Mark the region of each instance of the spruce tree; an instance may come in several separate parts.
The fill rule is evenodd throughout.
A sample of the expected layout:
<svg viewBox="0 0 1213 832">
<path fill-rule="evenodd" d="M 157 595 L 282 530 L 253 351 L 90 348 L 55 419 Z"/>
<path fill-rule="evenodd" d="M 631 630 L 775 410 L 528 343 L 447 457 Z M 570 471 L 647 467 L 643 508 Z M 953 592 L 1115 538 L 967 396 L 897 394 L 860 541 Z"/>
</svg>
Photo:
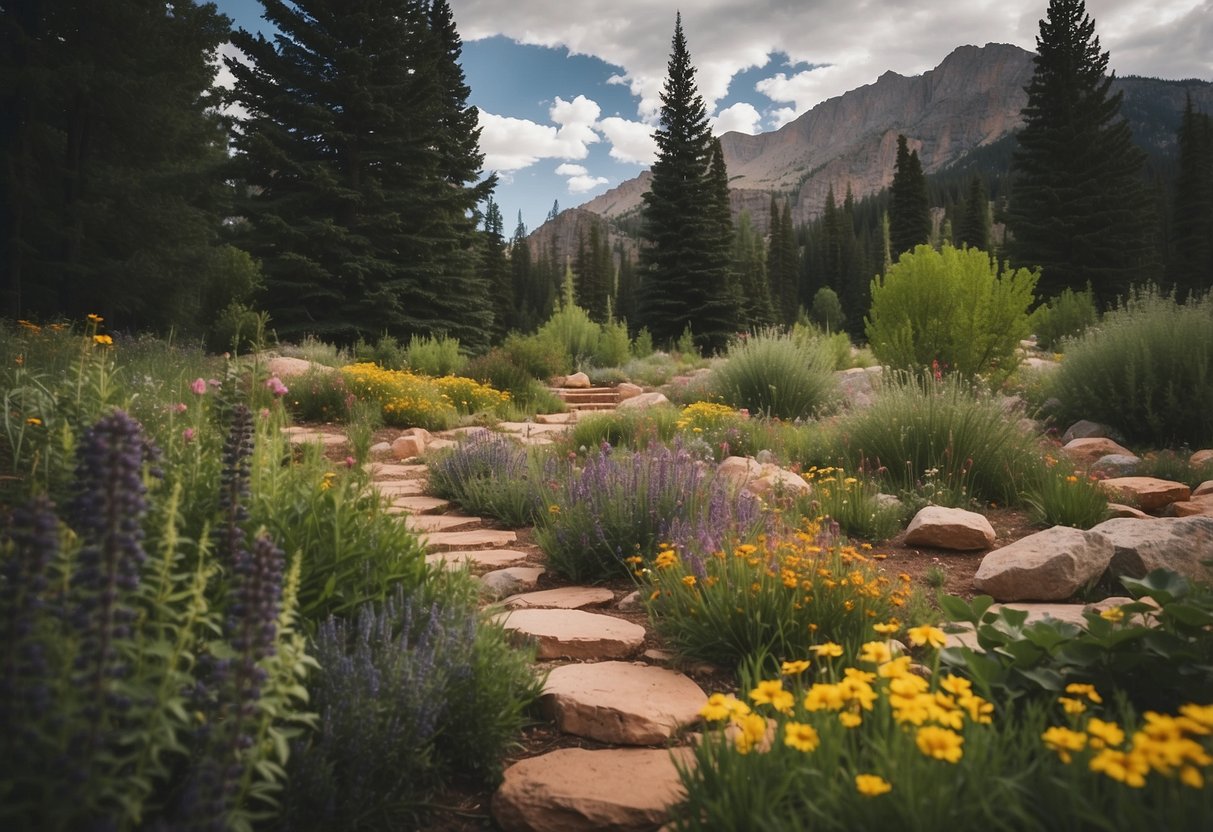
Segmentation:
<svg viewBox="0 0 1213 832">
<path fill-rule="evenodd" d="M 770 288 L 767 276 L 764 247 L 761 239 L 753 228 L 748 210 L 742 210 L 739 216 L 734 236 L 732 256 L 732 270 L 736 274 L 741 292 L 741 324 L 748 329 L 757 329 L 774 323 L 774 314 L 772 309 Z"/>
<path fill-rule="evenodd" d="M 510 266 L 506 256 L 506 243 L 504 237 L 504 222 L 498 204 L 490 197 L 487 202 L 484 217 L 484 227 L 481 253 L 480 278 L 490 289 L 493 305 L 493 340 L 500 342 L 515 324 L 514 317 L 515 300 L 513 294 L 513 284 Z"/>
<path fill-rule="evenodd" d="M 511 279 L 511 296 L 514 306 L 509 328 L 524 332 L 537 328 L 539 321 L 535 320 L 532 283 L 534 278 L 530 247 L 527 238 L 527 229 L 520 210 L 517 219 L 517 224 L 509 245 L 509 255 Z"/>
<path fill-rule="evenodd" d="M 962 207 L 962 212 L 956 230 L 957 242 L 960 247 L 966 246 L 986 251 L 990 250 L 989 200 L 983 179 L 978 175 L 974 175 Z"/>
<path fill-rule="evenodd" d="M 1152 277 L 1155 269 L 1149 235 L 1149 200 L 1142 178 L 1143 153 L 1133 144 L 1128 125 L 1119 115 L 1121 94 L 1111 95 L 1107 52 L 1102 52 L 1083 0 L 1050 0 L 1046 19 L 1040 21 L 1034 76 L 1026 89 L 1029 101 L 1022 112 L 1024 123 L 1013 158 L 1011 190 L 1007 215 L 1009 256 L 1016 265 L 1042 268 L 1037 296 L 1051 298 L 1067 288 L 1080 292 L 1089 282 L 1101 306 L 1107 306 L 1133 282 Z"/>
<path fill-rule="evenodd" d="M 897 153 L 891 189 L 891 202 L 889 216 L 891 253 L 894 259 L 904 252 L 929 241 L 931 230 L 929 203 L 925 177 L 916 151 L 909 151 L 905 135 L 899 135 Z"/>
<path fill-rule="evenodd" d="M 251 114 L 236 143 L 247 192 L 241 213 L 248 221 L 243 241 L 262 261 L 266 276 L 265 301 L 281 334 L 313 333 L 342 342 L 389 333 L 403 339 L 415 334 L 453 336 L 474 352 L 487 346 L 494 314 L 488 288 L 476 266 L 476 205 L 490 193 L 494 180 L 476 183 L 482 159 L 476 145 L 475 111 L 466 105 L 467 90 L 458 63 L 460 44 L 445 1 L 364 0 L 353 7 L 339 0 L 262 0 L 266 19 L 279 30 L 273 41 L 240 30 L 232 39 L 252 63 L 227 62 L 237 80 L 235 98 Z"/>
<path fill-rule="evenodd" d="M 249 291 L 256 274 L 251 262 L 223 244 L 222 220 L 230 214 L 231 189 L 227 184 L 226 125 L 218 113 L 212 56 L 229 35 L 230 21 L 211 4 L 141 0 L 24 0 L 0 5 L 0 152 L 0 314 L 17 317 L 103 315 L 112 327 L 199 330 L 204 304 L 222 304 Z"/>
<path fill-rule="evenodd" d="M 641 251 L 641 319 L 658 342 L 672 342 L 690 326 L 700 350 L 712 351 L 722 348 L 737 325 L 724 308 L 728 297 L 728 237 L 721 239 L 719 222 L 714 212 L 710 171 L 713 144 L 704 102 L 696 87 L 695 76 L 679 16 L 676 21 L 657 131 L 653 134 L 658 150 L 649 191 L 644 194 L 642 236 L 646 244 Z"/>
<path fill-rule="evenodd" d="M 1189 95 L 1178 135 L 1180 158 L 1174 199 L 1172 249 L 1168 266 L 1169 280 L 1181 297 L 1213 288 L 1213 119 L 1209 115 L 1195 111 Z"/>
</svg>

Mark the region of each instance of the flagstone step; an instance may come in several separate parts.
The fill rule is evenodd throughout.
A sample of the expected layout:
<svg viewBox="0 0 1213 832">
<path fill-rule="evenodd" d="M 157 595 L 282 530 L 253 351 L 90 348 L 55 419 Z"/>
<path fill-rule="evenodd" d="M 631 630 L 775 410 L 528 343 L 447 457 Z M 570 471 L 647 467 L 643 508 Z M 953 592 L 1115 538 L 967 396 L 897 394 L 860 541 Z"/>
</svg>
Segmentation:
<svg viewBox="0 0 1213 832">
<path fill-rule="evenodd" d="M 611 604 L 614 600 L 614 594 L 611 590 L 601 587 L 584 587 L 571 586 L 517 595 L 505 599 L 503 605 L 508 609 L 545 608 L 576 609 L 587 607 L 599 607 Z"/>
<path fill-rule="evenodd" d="M 565 665 L 551 669 L 539 701 L 542 712 L 563 732 L 607 743 L 626 745 L 663 745 L 681 729 L 697 722 L 707 695 L 693 680 L 679 672 L 641 663 L 608 661 Z"/>
<path fill-rule="evenodd" d="M 502 784 L 492 798 L 491 807 L 493 818 L 504 832 L 646 832 L 656 829 L 669 819 L 669 810 L 683 795 L 674 760 L 676 754 L 684 764 L 690 764 L 691 756 L 689 749 L 614 749 L 594 750 L 567 748 L 519 761 L 505 771 Z"/>
<path fill-rule="evenodd" d="M 340 433 L 331 433 L 305 427 L 291 426 L 282 429 L 282 433 L 285 434 L 290 444 L 295 445 L 318 443 L 326 447 L 342 446 L 348 443 L 345 435 Z"/>
<path fill-rule="evenodd" d="M 496 619 L 517 638 L 534 640 L 537 644 L 537 657 L 541 659 L 567 658 L 578 659 L 600 659 L 631 658 L 642 649 L 646 634 L 643 627 L 616 617 L 577 610 L 553 609 L 520 609 L 499 614 Z"/>
<path fill-rule="evenodd" d="M 451 507 L 452 503 L 446 499 L 423 495 L 413 495 L 409 496 L 396 497 L 385 510 L 387 514 L 442 514 Z"/>
<path fill-rule="evenodd" d="M 532 590 L 536 587 L 540 578 L 546 571 L 543 567 L 516 566 L 490 571 L 481 576 L 481 590 L 483 595 L 489 598 L 501 598 Z"/>
<path fill-rule="evenodd" d="M 372 462 L 363 467 L 376 481 L 420 477 L 427 473 L 428 468 L 425 464 L 417 463 L 408 464 L 394 463 Z"/>
<path fill-rule="evenodd" d="M 376 480 L 372 482 L 372 486 L 385 496 L 406 496 L 421 495 L 424 491 L 426 483 L 424 479 L 399 479 L 395 480 Z"/>
<path fill-rule="evenodd" d="M 447 532 L 467 527 L 479 525 L 483 522 L 482 518 L 453 514 L 415 514 L 406 516 L 405 525 L 409 530 L 419 534 L 427 534 L 433 532 Z"/>
<path fill-rule="evenodd" d="M 437 552 L 426 556 L 426 563 L 431 564 L 439 564 L 456 568 L 460 568 L 466 565 L 473 570 L 495 568 L 524 562 L 528 556 L 525 552 L 509 549 L 482 549 L 478 550 L 457 550 Z"/>
<path fill-rule="evenodd" d="M 517 542 L 516 532 L 509 530 L 481 529 L 476 530 L 437 532 L 425 534 L 426 548 L 432 552 L 436 552 L 472 548 L 506 547 Z"/>
</svg>

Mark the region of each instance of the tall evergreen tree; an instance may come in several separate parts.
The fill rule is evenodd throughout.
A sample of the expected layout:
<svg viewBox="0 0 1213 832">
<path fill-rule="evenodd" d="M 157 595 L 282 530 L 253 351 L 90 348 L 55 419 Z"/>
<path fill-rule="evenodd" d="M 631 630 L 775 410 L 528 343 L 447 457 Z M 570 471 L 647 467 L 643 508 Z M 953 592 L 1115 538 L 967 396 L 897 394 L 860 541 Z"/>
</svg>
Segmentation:
<svg viewBox="0 0 1213 832">
<path fill-rule="evenodd" d="M 971 247 L 986 251 L 990 251 L 990 216 L 989 201 L 983 178 L 978 175 L 973 175 L 967 195 L 962 205 L 962 211 L 956 231 L 958 245 Z"/>
<path fill-rule="evenodd" d="M 576 280 L 576 299 L 579 306 L 585 310 L 594 321 L 605 322 L 608 317 L 608 308 L 613 302 L 614 271 L 610 249 L 609 236 L 599 221 L 592 219 L 589 224 L 588 240 L 581 234 L 575 268 Z"/>
<path fill-rule="evenodd" d="M 698 91 L 679 15 L 676 20 L 658 130 L 653 134 L 658 150 L 649 191 L 644 194 L 642 235 L 647 244 L 641 250 L 642 282 L 640 311 L 644 322 L 658 342 L 671 342 L 690 326 L 701 350 L 714 351 L 722 348 L 736 328 L 735 307 L 729 310 L 727 237 L 721 240 L 719 220 L 714 216 L 710 173 L 712 141 L 704 102 Z"/>
<path fill-rule="evenodd" d="M 747 328 L 760 328 L 774 323 L 774 313 L 772 308 L 770 288 L 767 276 L 765 254 L 762 240 L 753 228 L 748 210 L 742 210 L 739 216 L 734 236 L 732 256 L 732 269 L 737 278 L 741 291 L 741 324 Z"/>
<path fill-rule="evenodd" d="M 916 151 L 909 151 L 905 135 L 899 135 L 897 153 L 891 189 L 891 201 L 889 217 L 891 251 L 894 259 L 904 252 L 929 241 L 931 232 L 931 220 L 926 180 Z"/>
<path fill-rule="evenodd" d="M 506 243 L 504 237 L 504 222 L 498 204 L 490 197 L 487 202 L 484 217 L 484 227 L 480 269 L 481 280 L 489 287 L 493 303 L 493 335 L 495 341 L 501 341 L 514 324 L 514 310 L 515 306 L 511 268 L 506 256 Z"/>
<path fill-rule="evenodd" d="M 227 185 L 226 126 L 216 111 L 213 53 L 228 37 L 230 23 L 212 4 L 200 5 L 190 0 L 23 0 L 0 3 L 0 205 L 0 314 L 33 317 L 101 313 L 116 327 L 195 328 L 206 306 L 249 290 L 256 273 L 250 261 L 222 244 L 222 218 L 230 213 L 230 189 Z"/>
<path fill-rule="evenodd" d="M 1209 115 L 1195 111 L 1189 95 L 1178 135 L 1180 158 L 1174 198 L 1172 249 L 1169 265 L 1169 280 L 1181 295 L 1213 289 L 1213 119 Z"/>
<path fill-rule="evenodd" d="M 445 0 L 363 0 L 352 7 L 342 0 L 262 0 L 266 19 L 279 30 L 272 42 L 241 30 L 232 39 L 251 62 L 227 61 L 236 79 L 235 99 L 251 114 L 237 142 L 248 193 L 242 212 L 248 224 L 243 240 L 262 261 L 266 276 L 265 301 L 282 334 L 316 333 L 339 341 L 382 335 L 448 334 L 474 351 L 487 346 L 493 317 L 492 304 L 476 260 L 476 206 L 492 192 L 493 178 L 477 183 L 481 166 L 475 110 L 466 105 L 467 90 L 458 62 L 461 45 Z"/>
<path fill-rule="evenodd" d="M 1143 153 L 1133 144 L 1128 125 L 1119 115 L 1121 94 L 1109 95 L 1113 77 L 1107 74 L 1108 53 L 1102 51 L 1083 0 L 1050 0 L 1046 19 L 1040 21 L 1034 75 L 1027 89 L 1028 99 L 1013 161 L 1011 190 L 1008 211 L 1008 251 L 1014 264 L 1043 269 L 1036 293 L 1043 298 L 1055 296 L 1067 287 L 1080 292 L 1089 282 L 1100 304 L 1107 306 L 1134 281 L 1154 277 L 1155 266 L 1149 235 L 1149 201 L 1142 178 Z"/>
<path fill-rule="evenodd" d="M 538 326 L 533 314 L 532 285 L 534 278 L 530 247 L 527 238 L 527 229 L 520 210 L 517 219 L 517 224 L 509 245 L 509 255 L 511 278 L 511 296 L 513 304 L 513 311 L 508 328 L 526 332 Z"/>
</svg>

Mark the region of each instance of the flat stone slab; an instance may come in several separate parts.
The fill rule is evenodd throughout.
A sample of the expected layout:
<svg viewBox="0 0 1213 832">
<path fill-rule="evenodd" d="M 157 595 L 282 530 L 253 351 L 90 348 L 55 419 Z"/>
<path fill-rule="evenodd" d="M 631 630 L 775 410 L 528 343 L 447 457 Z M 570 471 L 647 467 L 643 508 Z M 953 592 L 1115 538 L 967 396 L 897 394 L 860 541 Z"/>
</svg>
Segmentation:
<svg viewBox="0 0 1213 832">
<path fill-rule="evenodd" d="M 496 568 L 525 561 L 528 556 L 525 552 L 507 549 L 484 549 L 480 550 L 446 551 L 426 555 L 427 564 L 441 564 L 460 567 L 466 564 L 472 568 Z"/>
<path fill-rule="evenodd" d="M 563 423 L 556 424 L 552 423 L 530 422 L 499 422 L 496 427 L 500 430 L 512 434 L 533 435 L 552 434 L 559 435 L 567 432 L 567 424 Z"/>
<path fill-rule="evenodd" d="M 296 427 L 288 427 L 281 429 L 291 444 L 303 444 L 318 443 L 326 447 L 342 446 L 348 443 L 345 434 L 327 433 L 306 428 Z"/>
<path fill-rule="evenodd" d="M 444 532 L 483 522 L 481 518 L 452 514 L 414 514 L 406 517 L 405 522 L 407 528 L 416 533 Z"/>
<path fill-rule="evenodd" d="M 386 496 L 409 496 L 422 494 L 425 486 L 425 479 L 416 479 L 376 480 L 372 484 L 380 493 Z"/>
<path fill-rule="evenodd" d="M 367 464 L 365 468 L 372 477 L 377 480 L 387 480 L 405 478 L 416 478 L 425 475 L 428 467 L 424 464 L 381 463 L 376 462 Z"/>
<path fill-rule="evenodd" d="M 534 567 L 519 566 L 493 570 L 481 576 L 482 593 L 492 598 L 499 598 L 533 590 L 537 585 L 540 578 L 546 571 L 543 567 Z"/>
<path fill-rule="evenodd" d="M 535 417 L 535 423 L 546 425 L 567 425 L 576 422 L 576 413 L 572 411 L 568 412 L 548 414 L 537 414 Z"/>
<path fill-rule="evenodd" d="M 706 693 L 690 678 L 675 671 L 650 665 L 615 661 L 563 665 L 550 670 L 539 703 L 542 711 L 562 732 L 609 743 L 625 745 L 662 745 L 682 728 L 698 721 L 698 713 L 707 698 Z"/>
<path fill-rule="evenodd" d="M 537 657 L 541 659 L 567 658 L 578 659 L 597 659 L 630 658 L 642 649 L 646 633 L 643 627 L 615 617 L 578 610 L 548 609 L 522 609 L 500 614 L 497 618 L 509 630 L 521 637 L 536 641 L 538 645 Z"/>
<path fill-rule="evenodd" d="M 581 587 L 571 586 L 512 596 L 503 602 L 507 609 L 547 608 L 568 609 L 578 609 L 586 607 L 598 607 L 608 605 L 614 601 L 614 594 L 611 590 L 601 587 Z"/>
<path fill-rule="evenodd" d="M 442 498 L 423 495 L 408 495 L 410 496 L 396 497 L 392 501 L 387 513 L 427 514 L 444 512 L 452 505 L 450 501 Z"/>
<path fill-rule="evenodd" d="M 505 771 L 502 784 L 492 798 L 491 807 L 494 820 L 504 832 L 651 832 L 669 820 L 669 809 L 684 796 L 672 755 L 677 754 L 683 764 L 690 763 L 691 755 L 687 749 L 616 749 L 594 750 L 567 748 L 519 761 Z"/>
<path fill-rule="evenodd" d="M 1128 502 L 1147 512 L 1159 511 L 1172 503 L 1189 500 L 1191 489 L 1186 484 L 1149 477 L 1128 476 L 1105 479 L 1100 482 L 1100 486 L 1112 500 L 1122 503 Z"/>
<path fill-rule="evenodd" d="M 440 532 L 428 533 L 427 538 L 427 548 L 432 551 L 453 550 L 474 547 L 504 547 L 516 543 L 517 539 L 516 533 L 510 530 L 478 529 L 476 530 Z"/>
</svg>

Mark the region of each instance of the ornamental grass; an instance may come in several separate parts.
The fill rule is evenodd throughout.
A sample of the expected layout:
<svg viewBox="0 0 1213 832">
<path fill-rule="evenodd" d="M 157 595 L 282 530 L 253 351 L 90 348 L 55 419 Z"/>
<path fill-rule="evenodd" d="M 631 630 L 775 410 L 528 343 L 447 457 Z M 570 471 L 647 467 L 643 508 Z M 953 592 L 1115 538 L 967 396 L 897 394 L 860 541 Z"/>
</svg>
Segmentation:
<svg viewBox="0 0 1213 832">
<path fill-rule="evenodd" d="M 756 335 L 730 344 L 727 360 L 713 370 L 709 382 L 712 395 L 735 408 L 745 408 L 755 415 L 789 420 L 813 417 L 831 407 L 837 394 L 836 385 L 833 375 L 834 359 L 828 344 L 818 341 L 808 341 L 786 334 L 770 332 Z"/>
<path fill-rule="evenodd" d="M 709 550 L 668 547 L 659 552 L 652 565 L 633 559 L 655 630 L 684 656 L 733 667 L 756 655 L 780 659 L 806 656 L 812 645 L 830 641 L 854 650 L 872 637 L 874 624 L 901 628 L 895 617 L 903 613 L 911 596 L 909 575 L 887 576 L 879 566 L 881 556 L 870 554 L 870 546 L 855 547 L 839 541 L 833 532 L 813 522 L 784 539 L 772 535 Z"/>
</svg>

